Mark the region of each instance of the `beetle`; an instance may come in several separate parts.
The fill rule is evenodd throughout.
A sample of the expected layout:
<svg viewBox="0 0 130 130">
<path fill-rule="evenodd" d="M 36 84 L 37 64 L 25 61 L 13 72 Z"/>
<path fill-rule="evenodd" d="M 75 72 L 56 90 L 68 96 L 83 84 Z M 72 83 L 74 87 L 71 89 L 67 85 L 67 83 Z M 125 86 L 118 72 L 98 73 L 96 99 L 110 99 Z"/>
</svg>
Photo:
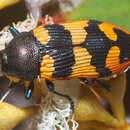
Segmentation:
<svg viewBox="0 0 130 130">
<path fill-rule="evenodd" d="M 30 85 L 28 90 L 25 95 L 28 99 L 33 89 L 33 80 L 39 78 L 46 79 L 46 83 L 49 89 L 55 93 L 66 97 L 70 100 L 69 96 L 59 93 L 54 90 L 54 84 L 51 82 L 54 80 L 62 80 L 75 78 L 79 78 L 83 81 L 88 78 L 93 79 L 98 79 L 112 76 L 116 74 L 117 75 L 122 72 L 130 66 L 130 33 L 126 30 L 110 23 L 93 20 L 85 20 L 81 21 L 60 24 L 40 25 L 32 30 L 28 32 L 23 32 L 19 33 L 15 28 L 10 29 L 14 37 L 11 42 L 7 45 L 5 49 L 0 52 L 1 66 L 2 71 L 7 75 L 12 77 L 16 77 L 22 80 L 30 81 Z"/>
</svg>

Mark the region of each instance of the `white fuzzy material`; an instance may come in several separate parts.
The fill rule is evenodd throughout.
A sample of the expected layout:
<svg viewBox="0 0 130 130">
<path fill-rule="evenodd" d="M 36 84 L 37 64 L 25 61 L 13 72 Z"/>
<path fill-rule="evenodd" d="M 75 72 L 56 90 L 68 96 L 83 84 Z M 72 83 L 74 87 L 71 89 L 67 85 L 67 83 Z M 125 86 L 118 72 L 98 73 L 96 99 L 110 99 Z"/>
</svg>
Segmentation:
<svg viewBox="0 0 130 130">
<path fill-rule="evenodd" d="M 13 23 L 12 27 L 13 26 L 20 32 L 27 32 L 33 29 L 33 27 L 34 29 L 37 23 L 31 16 L 27 16 L 27 19 L 21 22 L 15 23 L 17 24 Z M 10 31 L 9 30 L 10 26 L 7 26 L 3 28 L 0 32 L 0 50 L 4 49 L 5 48 L 5 44 L 6 46 L 13 38 L 13 37 Z"/>
<path fill-rule="evenodd" d="M 55 95 L 51 94 L 48 94 L 46 98 L 43 98 L 43 100 L 41 104 L 41 109 L 39 113 L 37 126 L 37 130 L 77 130 L 78 126 L 78 123 L 73 119 L 72 114 L 72 110 L 71 110 L 69 101 L 67 99 L 63 98 L 60 96 Z M 71 123 L 71 126 L 68 125 Z"/>
</svg>

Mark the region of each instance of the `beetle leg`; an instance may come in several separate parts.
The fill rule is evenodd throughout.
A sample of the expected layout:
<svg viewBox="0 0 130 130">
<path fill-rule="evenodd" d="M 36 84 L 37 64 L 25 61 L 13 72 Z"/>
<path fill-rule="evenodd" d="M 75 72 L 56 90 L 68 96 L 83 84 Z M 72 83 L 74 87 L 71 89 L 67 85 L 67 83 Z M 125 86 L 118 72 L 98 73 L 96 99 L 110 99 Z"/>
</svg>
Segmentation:
<svg viewBox="0 0 130 130">
<path fill-rule="evenodd" d="M 109 92 L 110 92 L 110 86 L 106 85 L 103 81 L 97 79 L 85 78 L 80 78 L 81 83 L 82 83 L 88 86 L 92 86 L 92 85 L 94 82 L 95 81 Z"/>
<path fill-rule="evenodd" d="M 24 94 L 26 99 L 30 99 L 31 98 L 34 87 L 34 82 L 32 81 L 30 81 L 30 84 L 27 89 L 26 88 Z"/>
<path fill-rule="evenodd" d="M 31 98 L 34 87 L 34 82 L 32 81 L 30 81 L 30 84 L 27 89 L 26 88 L 24 94 L 26 99 L 30 99 Z M 17 83 L 13 82 L 11 82 L 9 84 L 7 93 L 3 94 L 6 95 L 7 95 L 8 92 L 12 90 L 12 88 L 15 88 L 17 86 L 24 86 L 24 84 L 22 80 Z M 4 96 L 3 95 L 3 97 L 4 97 Z"/>
<path fill-rule="evenodd" d="M 87 78 L 80 78 L 81 83 L 86 84 L 84 85 L 91 86 L 93 84 L 94 80 L 95 79 Z"/>
<path fill-rule="evenodd" d="M 96 82 L 104 88 L 109 92 L 110 92 L 111 88 L 110 90 L 111 87 L 103 82 L 103 81 L 96 79 L 95 80 Z"/>
<path fill-rule="evenodd" d="M 64 97 L 69 100 L 71 107 L 72 112 L 74 112 L 74 103 L 71 97 L 67 95 L 63 94 L 59 92 L 55 91 L 55 87 L 53 83 L 54 82 L 48 81 L 50 80 L 45 80 L 46 84 L 48 88 L 48 90 L 57 95 Z"/>
</svg>

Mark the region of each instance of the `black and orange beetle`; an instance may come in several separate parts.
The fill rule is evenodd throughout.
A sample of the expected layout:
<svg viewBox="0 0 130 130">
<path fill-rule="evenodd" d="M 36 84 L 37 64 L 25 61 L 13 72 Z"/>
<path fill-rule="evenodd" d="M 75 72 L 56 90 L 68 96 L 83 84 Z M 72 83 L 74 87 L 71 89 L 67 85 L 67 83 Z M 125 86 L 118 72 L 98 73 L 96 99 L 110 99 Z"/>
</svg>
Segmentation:
<svg viewBox="0 0 130 130">
<path fill-rule="evenodd" d="M 123 29 L 112 24 L 107 23 L 94 20 L 84 20 L 86 21 L 81 21 L 69 23 L 59 24 L 44 25 L 40 25 L 31 31 L 19 33 L 18 31 L 13 28 L 11 31 L 14 36 L 13 40 L 9 43 L 5 49 L 1 51 L 0 55 L 1 57 L 2 71 L 6 74 L 10 76 L 18 77 L 22 80 L 26 80 L 30 81 L 30 86 L 26 96 L 29 97 L 28 92 L 32 93 L 31 92 L 33 85 L 33 80 L 39 78 L 47 79 L 46 80 L 47 85 L 51 91 L 54 91 L 52 80 L 60 80 L 76 78 L 83 78 L 98 79 L 102 77 L 112 76 L 113 75 L 118 74 L 122 72 L 130 66 L 130 33 Z"/>
</svg>

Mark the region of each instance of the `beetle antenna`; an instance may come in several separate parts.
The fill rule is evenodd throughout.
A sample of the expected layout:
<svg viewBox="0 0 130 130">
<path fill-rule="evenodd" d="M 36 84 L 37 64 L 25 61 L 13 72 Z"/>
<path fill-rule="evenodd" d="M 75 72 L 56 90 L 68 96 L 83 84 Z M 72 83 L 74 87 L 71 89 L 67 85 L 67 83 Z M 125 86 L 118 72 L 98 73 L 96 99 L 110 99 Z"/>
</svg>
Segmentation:
<svg viewBox="0 0 130 130">
<path fill-rule="evenodd" d="M 70 96 L 65 94 L 63 94 L 59 92 L 55 91 L 55 87 L 53 83 L 54 82 L 48 81 L 50 80 L 45 80 L 47 86 L 49 91 L 50 91 L 55 94 L 63 97 L 69 100 L 71 106 L 72 114 L 74 111 L 74 102 Z"/>
<path fill-rule="evenodd" d="M 14 27 L 10 27 L 9 29 L 11 33 L 14 37 L 20 34 L 20 32 Z"/>
<path fill-rule="evenodd" d="M 24 94 L 26 99 L 30 99 L 32 97 L 32 93 L 34 88 L 34 82 L 32 81 L 31 80 L 30 84 L 27 89 L 26 88 Z"/>
</svg>

